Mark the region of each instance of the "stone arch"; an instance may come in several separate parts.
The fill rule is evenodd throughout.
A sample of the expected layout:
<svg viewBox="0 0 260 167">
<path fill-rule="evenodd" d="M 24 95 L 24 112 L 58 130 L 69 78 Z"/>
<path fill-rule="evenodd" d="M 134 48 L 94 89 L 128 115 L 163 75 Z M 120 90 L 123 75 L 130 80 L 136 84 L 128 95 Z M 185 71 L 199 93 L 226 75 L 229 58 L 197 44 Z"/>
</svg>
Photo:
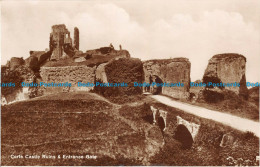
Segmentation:
<svg viewBox="0 0 260 167">
<path fill-rule="evenodd" d="M 165 122 L 163 118 L 164 117 L 159 116 L 158 119 L 158 125 L 161 131 L 165 131 L 164 130 L 166 127 Z"/>
<path fill-rule="evenodd" d="M 162 92 L 163 87 L 162 86 L 156 87 L 158 86 L 154 86 L 153 91 L 152 93 L 156 95 L 163 93 Z M 153 82 L 158 83 L 163 83 L 163 81 L 159 76 L 155 75 L 153 77 Z"/>
<path fill-rule="evenodd" d="M 177 140 L 182 143 L 182 147 L 185 149 L 187 149 L 191 148 L 192 144 L 193 144 L 193 140 L 192 136 L 190 132 L 186 126 L 182 124 L 179 124 L 177 127 L 174 137 Z"/>
<path fill-rule="evenodd" d="M 197 123 L 190 122 L 184 119 L 179 116 L 177 116 L 177 125 L 183 125 L 187 128 L 190 133 L 192 137 L 193 141 L 195 141 L 196 135 L 197 135 L 199 131 L 200 125 L 196 124 Z"/>
</svg>

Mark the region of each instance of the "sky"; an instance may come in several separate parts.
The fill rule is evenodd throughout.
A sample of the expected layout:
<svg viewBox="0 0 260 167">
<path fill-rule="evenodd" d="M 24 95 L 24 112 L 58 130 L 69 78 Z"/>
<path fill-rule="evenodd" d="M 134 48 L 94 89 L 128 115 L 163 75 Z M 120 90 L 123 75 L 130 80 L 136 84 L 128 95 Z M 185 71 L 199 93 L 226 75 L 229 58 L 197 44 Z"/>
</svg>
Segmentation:
<svg viewBox="0 0 260 167">
<path fill-rule="evenodd" d="M 65 24 L 73 37 L 73 31 L 74 27 L 78 27 L 80 32 L 80 50 L 84 51 L 107 46 L 111 43 L 114 45 L 115 49 L 119 49 L 119 45 L 130 52 L 131 56 L 142 60 L 155 59 L 161 59 L 179 57 L 185 57 L 189 59 L 191 63 L 191 82 L 202 78 L 209 59 L 216 54 L 227 53 L 238 53 L 243 55 L 247 58 L 246 73 L 247 82 L 260 82 L 260 17 L 259 13 L 260 9 L 260 0 L 254 0 L 156 0 L 108 0 L 104 1 L 90 0 L 88 1 L 1 1 L 1 65 L 5 64 L 12 57 L 29 57 L 29 50 L 45 50 L 49 45 L 49 36 L 51 32 L 51 26 L 55 24 Z"/>
</svg>

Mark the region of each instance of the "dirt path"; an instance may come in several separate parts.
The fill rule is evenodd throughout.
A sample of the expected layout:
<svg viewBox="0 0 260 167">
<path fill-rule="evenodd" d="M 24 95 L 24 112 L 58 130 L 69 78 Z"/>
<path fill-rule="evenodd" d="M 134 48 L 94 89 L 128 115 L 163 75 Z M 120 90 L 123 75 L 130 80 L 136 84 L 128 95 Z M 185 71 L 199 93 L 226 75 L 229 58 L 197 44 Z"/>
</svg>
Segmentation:
<svg viewBox="0 0 260 167">
<path fill-rule="evenodd" d="M 213 120 L 229 126 L 233 128 L 244 132 L 248 131 L 253 132 L 258 138 L 260 134 L 260 126 L 259 122 L 254 121 L 236 116 L 229 114 L 216 111 L 188 104 L 181 102 L 175 101 L 167 97 L 159 95 L 153 95 L 152 98 L 166 105 L 180 109 L 188 113 L 204 118 Z"/>
</svg>

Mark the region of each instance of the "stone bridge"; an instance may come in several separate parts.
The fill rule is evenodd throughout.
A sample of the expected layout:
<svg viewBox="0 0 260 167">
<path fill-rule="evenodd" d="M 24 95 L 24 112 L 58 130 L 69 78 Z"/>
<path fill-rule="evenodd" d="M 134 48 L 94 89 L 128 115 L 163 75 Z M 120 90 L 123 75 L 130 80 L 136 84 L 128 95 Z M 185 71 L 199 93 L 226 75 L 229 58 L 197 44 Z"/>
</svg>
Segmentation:
<svg viewBox="0 0 260 167">
<path fill-rule="evenodd" d="M 208 119 L 217 122 L 235 129 L 242 132 L 252 132 L 255 136 L 259 137 L 260 135 L 259 126 L 259 122 L 243 118 L 229 114 L 204 108 L 183 103 L 184 102 L 175 101 L 169 98 L 164 96 L 156 95 L 157 96 L 152 96 L 152 98 L 165 105 L 179 109 L 186 113 L 188 113 L 198 117 Z M 185 120 L 178 116 L 177 117 L 177 127 L 175 133 L 175 139 L 179 140 L 185 147 L 190 148 L 195 140 L 197 140 L 196 137 L 199 131 L 200 125 L 195 124 Z M 227 145 L 231 145 L 235 140 L 235 138 L 231 132 L 231 134 L 227 133 L 227 134 L 223 135 L 220 143 L 220 147 L 224 147 Z M 164 119 L 165 124 L 166 126 L 166 123 L 167 119 Z M 167 130 L 167 125 L 166 128 Z"/>
<path fill-rule="evenodd" d="M 197 123 L 190 122 L 184 119 L 179 116 L 177 116 L 177 127 L 174 136 L 176 139 L 180 141 L 185 148 L 190 148 L 195 140 L 196 137 L 199 131 L 200 125 L 196 124 Z M 158 109 L 152 106 L 150 106 L 151 112 L 152 110 L 153 120 L 153 124 L 155 125 L 158 123 L 159 127 L 161 128 L 163 132 L 167 129 L 167 120 L 170 121 L 167 118 L 168 111 L 163 111 L 165 110 Z M 159 121 L 162 120 L 161 122 Z M 158 122 L 157 121 L 158 119 Z"/>
</svg>

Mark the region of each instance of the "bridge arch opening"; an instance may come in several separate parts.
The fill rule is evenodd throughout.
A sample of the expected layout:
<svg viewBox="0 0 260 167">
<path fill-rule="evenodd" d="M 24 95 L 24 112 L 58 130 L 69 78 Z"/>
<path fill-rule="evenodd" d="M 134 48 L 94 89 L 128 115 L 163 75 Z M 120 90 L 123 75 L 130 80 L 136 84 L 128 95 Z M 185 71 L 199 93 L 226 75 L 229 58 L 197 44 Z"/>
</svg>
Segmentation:
<svg viewBox="0 0 260 167">
<path fill-rule="evenodd" d="M 165 127 L 165 123 L 163 118 L 161 117 L 162 116 L 158 117 L 158 125 L 161 131 L 163 131 Z"/>
<path fill-rule="evenodd" d="M 162 88 L 164 87 L 160 86 L 155 86 L 153 94 L 156 95 L 163 93 L 162 92 Z M 154 79 L 155 77 L 154 82 L 159 84 L 163 83 L 162 79 L 158 76 L 156 75 L 155 74 Z"/>
<path fill-rule="evenodd" d="M 174 136 L 175 139 L 182 143 L 182 148 L 186 149 L 190 149 L 193 143 L 193 139 L 191 134 L 187 128 L 184 125 L 180 124 L 182 125 L 178 125 Z"/>
</svg>

